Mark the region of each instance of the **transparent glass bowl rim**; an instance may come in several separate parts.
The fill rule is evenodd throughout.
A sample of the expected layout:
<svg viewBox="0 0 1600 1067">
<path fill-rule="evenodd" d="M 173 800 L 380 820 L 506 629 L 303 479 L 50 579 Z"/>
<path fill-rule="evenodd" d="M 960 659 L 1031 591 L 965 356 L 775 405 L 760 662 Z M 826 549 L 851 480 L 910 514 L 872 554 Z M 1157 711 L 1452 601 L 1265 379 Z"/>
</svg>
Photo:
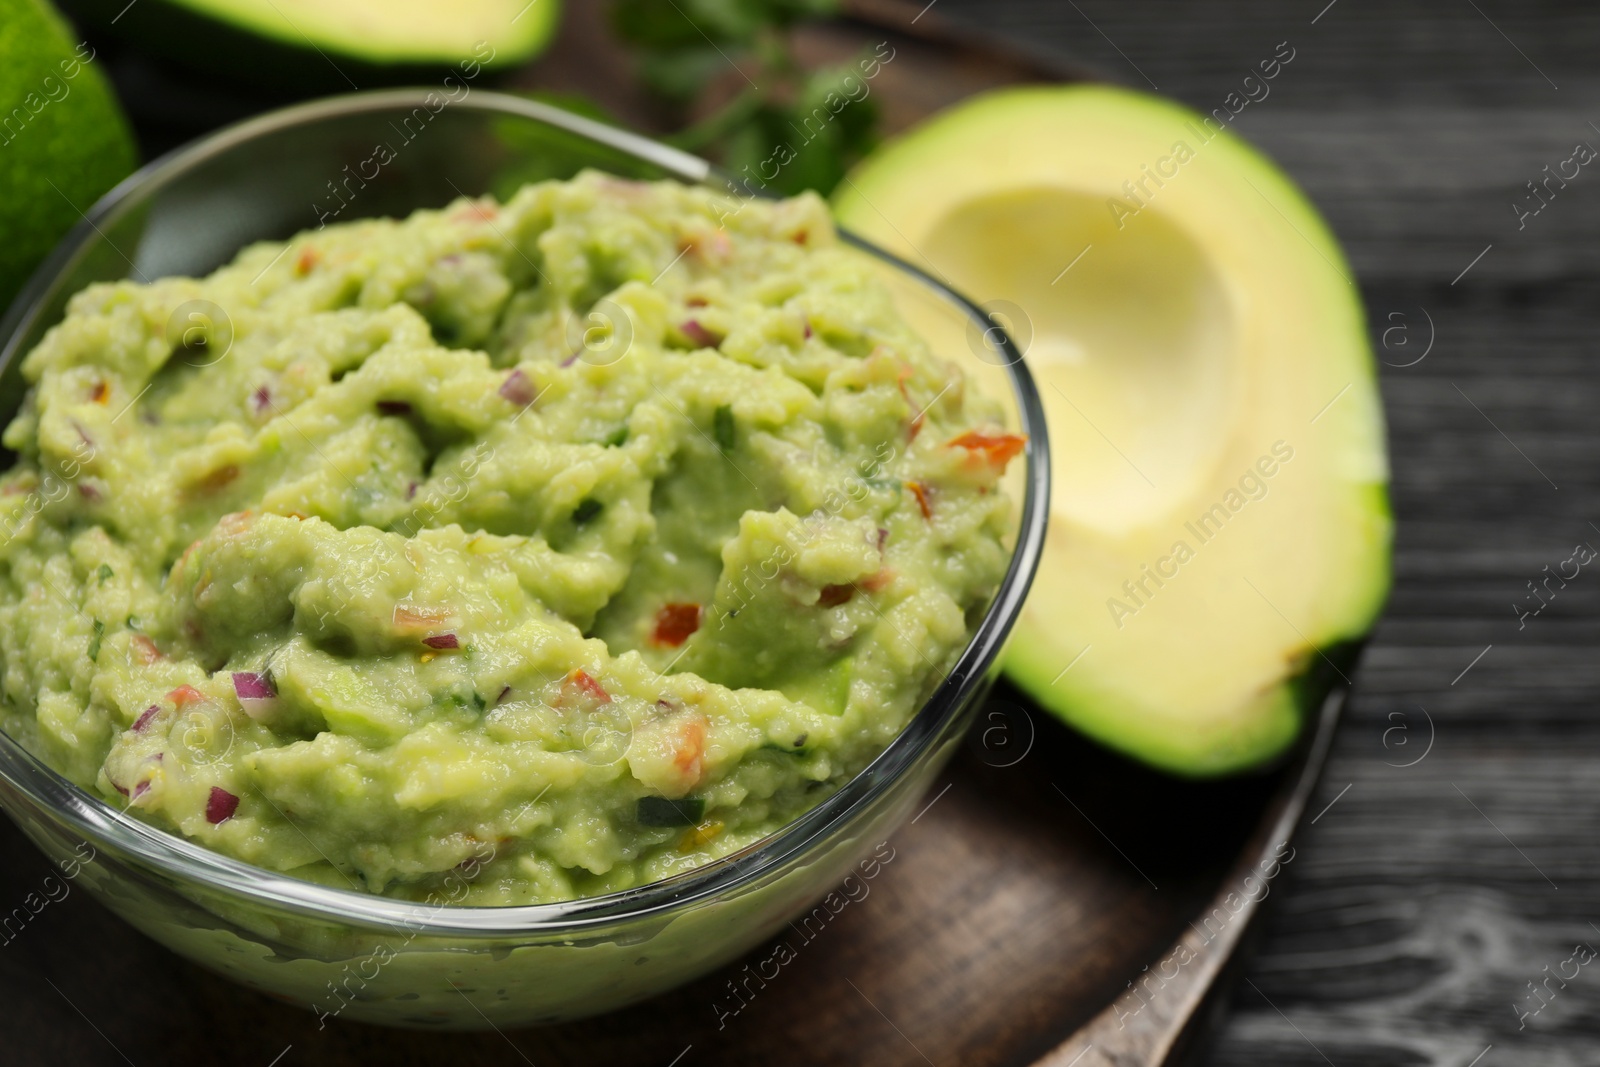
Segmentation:
<svg viewBox="0 0 1600 1067">
<path fill-rule="evenodd" d="M 1024 490 L 1016 547 L 1000 588 L 954 668 L 886 749 L 836 793 L 786 827 L 744 849 L 692 871 L 616 893 L 549 904 L 505 906 L 432 905 L 324 886 L 235 860 L 135 819 L 69 782 L 0 731 L 0 776 L 91 842 L 103 844 L 180 883 L 197 882 L 235 897 L 316 920 L 388 930 L 401 923 L 421 934 L 466 938 L 527 934 L 544 937 L 660 915 L 746 885 L 820 845 L 888 790 L 921 759 L 984 682 L 1024 601 L 1043 547 L 1048 512 L 1049 456 L 1043 408 L 1032 377 L 1008 333 L 968 299 L 916 267 L 843 230 L 843 240 L 906 274 L 965 313 L 1000 354 L 1018 407 L 1021 431 L 1026 435 Z M 221 129 L 148 163 L 99 200 L 37 270 L 0 323 L 0 370 L 19 358 L 23 335 L 41 314 L 56 280 L 112 222 L 191 170 L 259 137 L 346 116 L 421 106 L 430 89 L 417 88 L 359 92 L 291 106 Z M 735 185 L 706 161 L 661 143 L 522 97 L 481 90 L 451 104 L 452 109 L 530 118 L 634 157 L 686 183 Z"/>
</svg>

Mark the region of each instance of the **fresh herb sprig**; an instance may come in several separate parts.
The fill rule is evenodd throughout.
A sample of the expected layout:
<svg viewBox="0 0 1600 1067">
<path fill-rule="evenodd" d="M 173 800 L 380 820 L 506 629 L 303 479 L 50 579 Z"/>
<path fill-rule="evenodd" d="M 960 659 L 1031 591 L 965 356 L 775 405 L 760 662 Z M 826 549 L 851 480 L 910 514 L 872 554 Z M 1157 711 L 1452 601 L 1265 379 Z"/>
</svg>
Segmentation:
<svg viewBox="0 0 1600 1067">
<path fill-rule="evenodd" d="M 878 109 L 864 85 L 859 63 L 806 71 L 795 58 L 790 37 L 798 24 L 836 14 L 840 0 L 614 0 L 611 15 L 616 34 L 637 53 L 641 81 L 683 118 L 714 82 L 737 75 L 743 84 L 721 108 L 667 138 L 679 147 L 713 158 L 731 172 L 755 178 L 773 193 L 790 195 L 810 188 L 826 195 L 877 141 Z"/>
</svg>

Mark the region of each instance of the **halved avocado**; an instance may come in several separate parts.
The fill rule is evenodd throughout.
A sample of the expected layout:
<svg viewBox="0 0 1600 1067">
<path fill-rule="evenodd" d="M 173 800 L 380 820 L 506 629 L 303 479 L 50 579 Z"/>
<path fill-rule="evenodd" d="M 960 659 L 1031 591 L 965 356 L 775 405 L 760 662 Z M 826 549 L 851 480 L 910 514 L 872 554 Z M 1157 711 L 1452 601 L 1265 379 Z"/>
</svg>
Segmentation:
<svg viewBox="0 0 1600 1067">
<path fill-rule="evenodd" d="M 1382 417 L 1359 294 L 1335 238 L 1304 196 L 1274 165 L 1218 121 L 1159 98 L 1111 87 L 1075 86 L 1001 90 L 967 101 L 876 152 L 839 188 L 835 206 L 841 221 L 984 302 L 1017 337 L 1044 396 L 1055 479 L 1047 551 L 1006 659 L 1007 673 L 1051 712 L 1112 748 L 1181 775 L 1212 776 L 1258 766 L 1281 754 L 1297 736 L 1306 702 L 1345 666 L 1337 650 L 1370 631 L 1387 594 L 1392 523 Z"/>
<path fill-rule="evenodd" d="M 244 82 L 304 90 L 367 88 L 375 84 L 427 78 L 448 68 L 467 66 L 469 81 L 481 69 L 503 68 L 525 62 L 546 48 L 559 22 L 560 0 L 274 0 L 138 0 L 63 0 L 63 6 L 77 19 L 130 40 L 145 49 L 188 66 Z"/>
</svg>

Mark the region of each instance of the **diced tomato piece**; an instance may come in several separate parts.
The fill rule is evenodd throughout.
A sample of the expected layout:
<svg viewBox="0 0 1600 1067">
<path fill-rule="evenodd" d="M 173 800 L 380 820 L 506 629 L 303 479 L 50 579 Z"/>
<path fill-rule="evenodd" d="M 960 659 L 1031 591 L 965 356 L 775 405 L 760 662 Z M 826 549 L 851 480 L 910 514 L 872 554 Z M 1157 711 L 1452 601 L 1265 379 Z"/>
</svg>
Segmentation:
<svg viewBox="0 0 1600 1067">
<path fill-rule="evenodd" d="M 566 676 L 566 681 L 601 703 L 609 703 L 611 698 L 608 692 L 603 688 L 599 682 L 582 669 L 575 669 Z"/>
<path fill-rule="evenodd" d="M 880 592 L 891 584 L 895 576 L 894 571 L 887 567 L 882 567 L 877 571 L 861 580 L 858 585 L 867 592 Z"/>
<path fill-rule="evenodd" d="M 673 763 L 686 781 L 685 793 L 697 785 L 703 773 L 703 758 L 708 724 L 703 714 L 693 713 L 685 717 L 675 739 Z"/>
<path fill-rule="evenodd" d="M 931 519 L 932 513 L 930 490 L 920 482 L 909 481 L 904 484 L 914 496 L 925 519 Z"/>
<path fill-rule="evenodd" d="M 691 254 L 704 261 L 712 263 L 721 263 L 731 258 L 734 252 L 734 246 L 728 234 L 719 229 L 708 234 L 695 234 L 686 236 L 679 241 L 680 252 Z"/>
<path fill-rule="evenodd" d="M 131 641 L 135 656 L 142 665 L 148 665 L 164 658 L 161 652 L 153 640 L 144 634 L 134 634 Z"/>
<path fill-rule="evenodd" d="M 252 509 L 246 509 L 242 511 L 229 513 L 218 520 L 217 529 L 231 537 L 248 529 L 254 521 L 254 513 Z"/>
<path fill-rule="evenodd" d="M 495 219 L 498 213 L 498 207 L 491 203 L 479 203 L 475 202 L 467 205 L 455 214 L 453 218 L 460 221 L 487 221 Z"/>
<path fill-rule="evenodd" d="M 452 617 L 448 609 L 418 607 L 406 605 L 396 605 L 393 611 L 392 620 L 396 629 L 403 631 L 432 630 L 441 628 L 441 625 Z"/>
<path fill-rule="evenodd" d="M 1009 462 L 1024 450 L 1027 438 L 1013 434 L 991 434 L 980 431 L 969 431 L 948 442 L 948 446 L 962 448 L 981 458 L 998 470 L 1003 471 Z"/>
<path fill-rule="evenodd" d="M 172 701 L 176 707 L 181 708 L 193 703 L 204 701 L 206 698 L 204 694 L 189 685 L 181 685 L 168 693 L 166 698 Z"/>
<path fill-rule="evenodd" d="M 701 606 L 691 603 L 666 603 L 658 611 L 651 640 L 656 644 L 671 647 L 678 647 L 700 628 Z"/>
<path fill-rule="evenodd" d="M 915 375 L 915 368 L 909 363 L 901 363 L 897 371 L 897 382 L 899 390 L 908 406 L 918 410 L 907 425 L 907 442 L 914 442 L 925 421 L 926 409 L 933 402 L 918 408 L 906 384 Z"/>
<path fill-rule="evenodd" d="M 192 493 L 202 495 L 214 493 L 224 488 L 235 480 L 240 475 L 240 469 L 237 465 L 229 464 L 211 471 L 192 482 L 186 487 Z"/>
<path fill-rule="evenodd" d="M 321 258 L 321 254 L 316 248 L 308 246 L 301 251 L 295 263 L 295 271 L 297 275 L 304 276 L 316 267 Z"/>
<path fill-rule="evenodd" d="M 95 382 L 91 392 L 91 400 L 95 403 L 104 405 L 108 402 L 110 394 L 110 388 L 107 382 L 102 380 Z"/>
</svg>

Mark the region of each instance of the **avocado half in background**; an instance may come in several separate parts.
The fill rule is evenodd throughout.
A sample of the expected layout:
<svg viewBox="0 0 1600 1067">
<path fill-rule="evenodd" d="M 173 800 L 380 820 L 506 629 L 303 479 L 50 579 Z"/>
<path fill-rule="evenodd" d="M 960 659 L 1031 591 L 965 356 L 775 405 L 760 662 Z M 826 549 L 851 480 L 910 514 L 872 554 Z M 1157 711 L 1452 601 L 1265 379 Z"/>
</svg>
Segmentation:
<svg viewBox="0 0 1600 1067">
<path fill-rule="evenodd" d="M 1292 745 L 1309 704 L 1324 695 L 1341 648 L 1371 630 L 1388 591 L 1391 529 L 1382 415 L 1360 297 L 1334 236 L 1303 195 L 1272 163 L 1218 123 L 1159 98 L 1107 86 L 1064 86 L 995 91 L 959 105 L 876 152 L 834 194 L 839 220 L 984 303 L 1021 343 L 1047 409 L 1054 479 L 1048 546 L 1004 665 L 1012 680 L 1067 723 L 1114 749 L 1180 775 L 1213 776 L 1264 765 Z"/>
<path fill-rule="evenodd" d="M 90 205 L 133 170 L 137 161 L 133 138 L 121 110 L 94 62 L 93 48 L 80 44 L 54 10 L 41 0 L 0 0 L 0 236 L 0 314 L 4 311 L 33 270 Z"/>
<path fill-rule="evenodd" d="M 229 80 L 308 95 L 429 79 L 458 67 L 474 78 L 481 71 L 520 65 L 545 50 L 559 23 L 561 0 L 196 0 L 61 0 L 63 9 L 86 26 L 115 35 L 152 54 Z"/>
</svg>

